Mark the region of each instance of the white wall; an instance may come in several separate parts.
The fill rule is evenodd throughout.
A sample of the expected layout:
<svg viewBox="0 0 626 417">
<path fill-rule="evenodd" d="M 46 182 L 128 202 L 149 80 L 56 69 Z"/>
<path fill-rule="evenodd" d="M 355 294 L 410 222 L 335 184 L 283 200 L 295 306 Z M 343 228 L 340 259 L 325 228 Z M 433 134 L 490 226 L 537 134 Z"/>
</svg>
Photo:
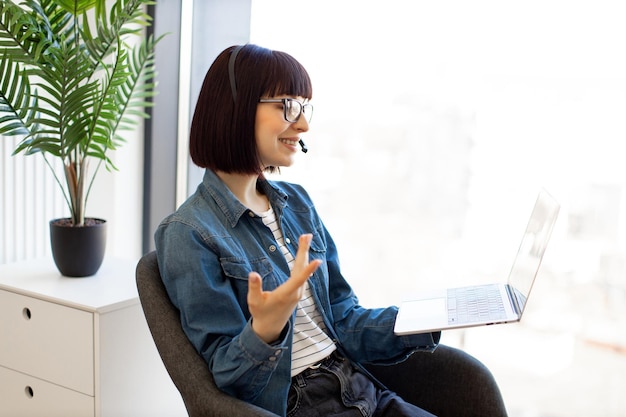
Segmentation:
<svg viewBox="0 0 626 417">
<path fill-rule="evenodd" d="M 42 257 L 50 255 L 48 222 L 55 218 L 69 216 L 69 212 L 60 191 L 41 155 L 26 156 L 22 155 L 10 156 L 19 139 L 2 137 L 0 146 L 0 264 Z M 87 206 L 87 216 L 107 219 L 107 256 L 135 259 L 141 254 L 141 226 L 143 181 L 143 131 L 140 125 L 136 132 L 127 133 L 127 143 L 110 154 L 119 170 L 111 172 L 101 169 L 96 178 Z"/>
</svg>

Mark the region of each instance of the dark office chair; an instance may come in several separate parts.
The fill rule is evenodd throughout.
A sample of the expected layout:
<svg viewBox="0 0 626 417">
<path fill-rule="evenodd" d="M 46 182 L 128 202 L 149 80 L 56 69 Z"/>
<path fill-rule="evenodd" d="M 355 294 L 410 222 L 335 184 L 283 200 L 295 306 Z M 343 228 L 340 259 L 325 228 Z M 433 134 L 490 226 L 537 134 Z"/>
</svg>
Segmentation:
<svg viewBox="0 0 626 417">
<path fill-rule="evenodd" d="M 368 366 L 368 370 L 383 383 L 406 400 L 439 416 L 491 416 L 507 416 L 499 389 L 489 370 L 477 360 L 460 350 L 441 345 L 432 353 L 415 353 L 407 360 L 399 364 L 390 366 Z M 170 376 L 181 395 L 190 417 L 202 417 L 219 416 L 236 417 L 277 416 L 270 412 L 227 395 L 217 388 L 205 361 L 197 352 L 186 336 L 181 326 L 179 312 L 171 302 L 161 279 L 154 250 L 143 256 L 137 265 L 136 278 L 140 301 L 157 349 Z"/>
</svg>

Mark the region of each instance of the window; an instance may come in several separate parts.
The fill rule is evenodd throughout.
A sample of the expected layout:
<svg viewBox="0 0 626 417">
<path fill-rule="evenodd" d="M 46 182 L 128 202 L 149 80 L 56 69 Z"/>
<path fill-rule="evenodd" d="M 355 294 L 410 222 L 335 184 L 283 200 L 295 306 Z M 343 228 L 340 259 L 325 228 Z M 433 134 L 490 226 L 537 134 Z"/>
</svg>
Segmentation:
<svg viewBox="0 0 626 417">
<path fill-rule="evenodd" d="M 488 1 L 468 2 L 387 1 L 293 2 L 285 0 L 257 0 L 252 3 L 251 42 L 291 53 L 305 65 L 313 79 L 315 112 L 311 129 L 304 137 L 310 150 L 292 168 L 284 169 L 277 178 L 301 183 L 308 189 L 338 245 L 344 273 L 366 306 L 394 304 L 415 289 L 506 277 L 537 192 L 544 186 L 560 201 L 563 208 L 524 320 L 520 324 L 450 332 L 443 337 L 443 344 L 459 343 L 487 363 L 499 379 L 512 414 L 534 412 L 557 416 L 592 415 L 599 403 L 605 405 L 603 415 L 620 415 L 626 411 L 626 404 L 611 387 L 625 365 L 615 366 L 612 350 L 624 351 L 623 321 L 626 292 L 626 176 L 623 169 L 626 104 L 626 59 L 623 53 L 626 33 L 615 3 L 528 2 L 524 3 Z M 584 359 L 588 354 L 611 363 L 600 383 L 584 385 L 585 393 L 576 397 L 572 374 L 594 372 L 596 368 Z M 552 390 L 557 379 L 563 388 L 546 402 L 541 393 Z M 531 392 L 521 396 L 512 389 L 521 383 Z M 519 356 L 514 360 L 504 352 L 513 350 Z"/>
</svg>

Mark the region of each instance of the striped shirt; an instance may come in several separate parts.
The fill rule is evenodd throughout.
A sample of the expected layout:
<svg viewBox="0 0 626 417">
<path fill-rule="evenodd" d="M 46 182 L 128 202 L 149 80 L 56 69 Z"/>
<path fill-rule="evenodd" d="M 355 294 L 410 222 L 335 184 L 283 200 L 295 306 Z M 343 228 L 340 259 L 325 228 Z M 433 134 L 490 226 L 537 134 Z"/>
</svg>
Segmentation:
<svg viewBox="0 0 626 417">
<path fill-rule="evenodd" d="M 292 377 L 325 358 L 337 348 L 334 343 L 325 332 L 326 328 L 315 302 L 307 280 L 303 295 L 297 306 L 292 348 L 292 366 L 291 373 Z M 266 226 L 271 230 L 280 249 L 291 269 L 295 260 L 285 244 L 282 232 L 279 227 L 272 207 L 267 211 L 259 214 Z"/>
</svg>

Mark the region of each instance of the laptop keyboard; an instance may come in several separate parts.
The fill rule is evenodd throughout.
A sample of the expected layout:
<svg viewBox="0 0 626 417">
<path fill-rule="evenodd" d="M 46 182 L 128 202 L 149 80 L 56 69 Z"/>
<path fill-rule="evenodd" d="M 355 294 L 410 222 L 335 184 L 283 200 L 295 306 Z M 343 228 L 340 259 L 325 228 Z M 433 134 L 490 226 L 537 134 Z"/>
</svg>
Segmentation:
<svg viewBox="0 0 626 417">
<path fill-rule="evenodd" d="M 448 320 L 449 324 L 458 324 L 471 323 L 485 320 L 490 321 L 497 321 L 505 318 L 505 311 L 498 284 L 473 287 L 467 287 L 451 289 L 448 290 Z"/>
</svg>

